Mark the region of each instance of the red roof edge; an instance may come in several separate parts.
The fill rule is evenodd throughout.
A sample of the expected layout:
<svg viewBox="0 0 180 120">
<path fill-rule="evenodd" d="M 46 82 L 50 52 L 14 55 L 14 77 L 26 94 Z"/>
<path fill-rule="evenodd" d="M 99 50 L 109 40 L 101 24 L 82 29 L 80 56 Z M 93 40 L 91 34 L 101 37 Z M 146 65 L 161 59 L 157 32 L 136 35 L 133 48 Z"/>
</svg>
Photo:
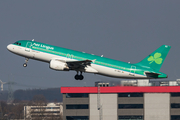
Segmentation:
<svg viewBox="0 0 180 120">
<path fill-rule="evenodd" d="M 114 87 L 100 87 L 100 93 L 138 93 L 136 92 L 141 93 L 165 93 L 176 92 L 180 92 L 180 86 L 145 86 L 141 87 L 133 86 L 114 86 L 116 87 L 112 86 Z M 61 93 L 98 93 L 98 87 L 61 87 Z"/>
</svg>

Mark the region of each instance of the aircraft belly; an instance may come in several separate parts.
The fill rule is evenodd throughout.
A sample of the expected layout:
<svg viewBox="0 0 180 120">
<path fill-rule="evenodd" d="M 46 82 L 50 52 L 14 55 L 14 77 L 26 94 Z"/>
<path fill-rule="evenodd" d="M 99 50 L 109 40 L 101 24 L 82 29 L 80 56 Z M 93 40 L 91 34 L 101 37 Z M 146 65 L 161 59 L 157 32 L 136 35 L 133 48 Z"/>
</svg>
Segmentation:
<svg viewBox="0 0 180 120">
<path fill-rule="evenodd" d="M 111 68 L 98 65 L 93 64 L 92 67 L 98 71 L 98 74 L 111 77 L 122 78 L 127 78 L 131 79 L 138 78 L 143 78 L 141 79 L 146 78 L 148 77 L 145 76 L 136 74 L 132 75 L 131 76 L 130 72 L 128 72 L 124 71 Z"/>
<path fill-rule="evenodd" d="M 90 65 L 92 66 L 87 67 L 85 72 L 93 73 L 102 75 L 111 77 L 122 78 L 126 78 L 133 79 L 137 78 L 141 79 L 141 78 L 143 79 L 148 77 L 145 76 L 136 74 L 132 74 L 132 73 L 121 70 L 111 68 L 99 65 L 93 64 Z M 72 61 L 70 60 L 74 61 L 74 60 L 64 57 L 63 57 L 56 55 L 51 54 L 37 51 L 29 49 L 31 50 L 28 53 L 23 47 L 21 48 L 16 47 L 17 51 L 16 49 L 15 54 L 17 54 L 21 56 L 37 60 L 45 62 L 50 62 L 51 59 L 57 59 Z"/>
<path fill-rule="evenodd" d="M 47 61 L 47 62 L 51 60 L 49 59 L 53 56 L 50 54 L 44 53 L 42 52 L 38 52 L 40 53 L 35 53 L 35 59 L 42 61 Z"/>
</svg>

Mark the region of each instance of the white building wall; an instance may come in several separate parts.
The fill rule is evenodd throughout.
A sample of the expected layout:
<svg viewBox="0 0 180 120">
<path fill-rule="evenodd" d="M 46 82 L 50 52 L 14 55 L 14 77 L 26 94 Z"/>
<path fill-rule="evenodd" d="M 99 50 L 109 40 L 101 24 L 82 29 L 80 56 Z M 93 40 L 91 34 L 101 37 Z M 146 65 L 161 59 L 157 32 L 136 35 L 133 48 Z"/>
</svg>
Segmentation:
<svg viewBox="0 0 180 120">
<path fill-rule="evenodd" d="M 149 86 L 150 84 L 149 83 L 149 79 L 144 79 L 140 80 L 137 80 L 137 85 L 140 86 Z"/>
<path fill-rule="evenodd" d="M 46 106 L 24 106 L 24 115 L 26 119 L 32 118 L 32 115 L 36 115 L 40 114 L 47 115 L 53 115 L 51 116 L 56 115 L 60 115 L 58 116 L 63 115 L 63 108 L 62 103 L 58 103 L 54 104 L 55 103 L 50 103 Z M 56 111 L 58 113 L 51 113 L 52 111 Z M 44 109 L 48 107 L 49 107 L 51 108 L 49 109 Z M 30 113 L 32 112 L 40 112 L 38 113 Z M 51 109 L 52 106 L 53 109 Z M 56 107 L 58 108 L 53 108 Z M 42 113 L 45 112 L 47 113 Z"/>
<path fill-rule="evenodd" d="M 170 94 L 168 93 L 145 93 L 144 96 L 144 120 L 170 120 Z"/>
<path fill-rule="evenodd" d="M 100 101 L 102 102 L 100 102 L 102 106 L 102 116 L 103 120 L 117 120 L 117 94 L 100 94 Z M 100 110 L 99 112 L 97 105 L 98 107 L 97 100 L 97 94 L 92 94 L 88 95 L 90 96 L 90 104 L 89 102 L 90 108 L 89 106 L 90 110 L 90 120 L 99 120 L 99 114 Z"/>
</svg>

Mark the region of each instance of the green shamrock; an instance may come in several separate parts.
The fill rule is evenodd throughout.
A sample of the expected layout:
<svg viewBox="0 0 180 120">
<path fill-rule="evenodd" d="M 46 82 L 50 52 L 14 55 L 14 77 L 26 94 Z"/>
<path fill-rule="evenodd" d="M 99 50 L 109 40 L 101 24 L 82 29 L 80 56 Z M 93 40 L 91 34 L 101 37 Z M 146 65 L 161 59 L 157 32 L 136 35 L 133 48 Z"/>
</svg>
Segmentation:
<svg viewBox="0 0 180 120">
<path fill-rule="evenodd" d="M 163 60 L 163 59 L 159 57 L 161 57 L 161 53 L 155 53 L 153 58 L 153 56 L 150 56 L 148 59 L 148 61 L 151 61 L 149 64 L 153 63 L 155 61 L 156 64 L 161 64 Z"/>
</svg>

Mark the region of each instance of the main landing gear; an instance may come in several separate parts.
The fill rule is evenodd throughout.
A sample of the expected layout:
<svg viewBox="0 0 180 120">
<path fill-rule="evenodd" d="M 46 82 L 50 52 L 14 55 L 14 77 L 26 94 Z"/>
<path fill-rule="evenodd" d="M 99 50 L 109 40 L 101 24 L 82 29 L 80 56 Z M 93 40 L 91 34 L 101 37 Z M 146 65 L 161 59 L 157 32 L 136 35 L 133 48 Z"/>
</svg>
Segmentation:
<svg viewBox="0 0 180 120">
<path fill-rule="evenodd" d="M 29 58 L 26 58 L 25 63 L 24 62 L 23 67 L 27 67 L 27 64 L 29 60 Z"/>
<path fill-rule="evenodd" d="M 83 76 L 81 71 L 79 76 L 78 74 L 78 70 L 77 73 L 74 78 L 77 80 L 83 80 L 84 78 L 84 76 Z"/>
</svg>

